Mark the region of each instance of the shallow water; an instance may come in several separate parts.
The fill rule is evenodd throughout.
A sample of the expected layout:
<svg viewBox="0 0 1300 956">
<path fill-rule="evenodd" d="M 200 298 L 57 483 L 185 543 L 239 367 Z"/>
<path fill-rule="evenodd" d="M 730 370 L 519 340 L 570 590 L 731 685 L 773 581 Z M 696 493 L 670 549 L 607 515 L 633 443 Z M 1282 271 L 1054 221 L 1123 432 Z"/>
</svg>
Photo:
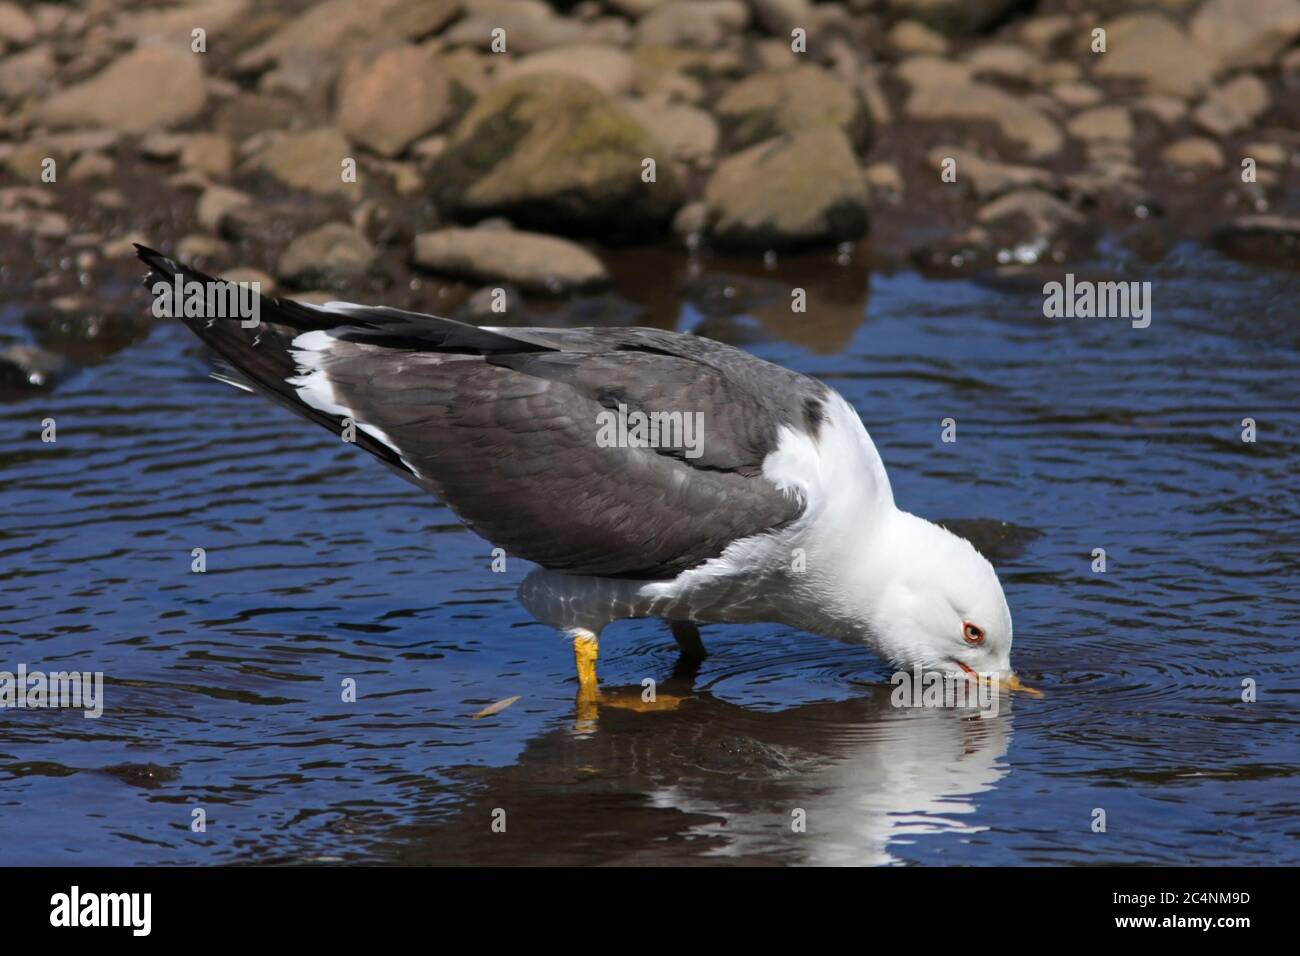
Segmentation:
<svg viewBox="0 0 1300 956">
<path fill-rule="evenodd" d="M 450 513 L 360 452 L 269 404 L 206 379 L 208 361 L 184 328 L 166 324 L 46 395 L 0 406 L 0 668 L 103 670 L 106 710 L 96 721 L 72 711 L 0 710 L 0 864 L 295 862 L 506 863 L 752 862 L 767 863 L 1300 863 L 1300 426 L 1298 277 L 1239 265 L 1188 246 L 1155 265 L 1099 261 L 1101 275 L 1152 280 L 1155 316 L 1145 331 L 1121 319 L 1043 319 L 1040 277 L 992 285 L 825 265 L 811 267 L 809 315 L 790 316 L 785 265 L 777 297 L 761 282 L 687 276 L 688 302 L 675 297 L 684 266 L 621 269 L 625 294 L 649 309 L 640 319 L 697 329 L 829 381 L 861 411 L 889 469 L 899 504 L 931 518 L 967 519 L 998 564 L 1015 620 L 1017 671 L 1046 696 L 1017 699 L 996 718 L 890 707 L 887 668 L 865 651 L 777 626 L 704 628 L 710 656 L 694 674 L 679 666 L 666 627 L 651 620 L 613 624 L 602 638 L 602 686 L 639 692 L 644 677 L 687 699 L 677 710 L 644 714 L 602 706 L 594 722 L 575 714 L 572 654 L 562 637 L 531 621 L 512 596 L 528 565 L 493 574 L 489 545 L 460 528 Z M 468 715 L 515 694 L 517 703 L 480 721 Z M 40 443 L 42 418 L 56 418 L 58 443 Z M 1240 441 L 1242 418 L 1258 420 L 1258 442 Z M 940 420 L 957 420 L 957 443 L 940 442 Z M 207 573 L 191 573 L 192 548 L 206 549 Z M 1106 549 L 1107 572 L 1092 573 L 1092 549 Z M 1243 678 L 1258 682 L 1258 701 L 1241 701 Z M 206 810 L 207 832 L 191 832 L 193 808 Z M 359 700 L 341 701 L 343 679 L 355 678 Z M 1092 832 L 1095 808 L 1106 811 L 1106 833 Z M 791 832 L 794 811 L 806 812 L 806 833 Z M 492 832 L 495 810 L 506 811 L 506 833 Z"/>
</svg>

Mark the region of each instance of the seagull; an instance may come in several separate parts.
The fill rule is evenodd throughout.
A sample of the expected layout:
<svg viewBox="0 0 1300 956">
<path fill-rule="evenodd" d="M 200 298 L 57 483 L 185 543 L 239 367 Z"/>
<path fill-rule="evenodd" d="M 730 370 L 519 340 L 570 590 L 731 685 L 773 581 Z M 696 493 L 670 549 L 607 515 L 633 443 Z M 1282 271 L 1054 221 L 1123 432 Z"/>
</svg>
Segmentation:
<svg viewBox="0 0 1300 956">
<path fill-rule="evenodd" d="M 1025 689 L 1011 669 L 1012 619 L 997 573 L 966 539 L 897 507 L 882 459 L 854 407 L 826 384 L 703 336 L 648 328 L 484 328 L 432 315 L 345 302 L 314 305 L 243 288 L 241 297 L 210 293 L 225 283 L 137 244 L 157 314 L 177 317 L 224 361 L 218 379 L 272 400 L 354 442 L 449 507 L 466 526 L 506 553 L 537 564 L 521 585 L 518 598 L 533 616 L 567 635 L 574 649 L 579 701 L 598 699 L 596 668 L 601 631 L 615 620 L 651 617 L 667 621 L 685 659 L 704 657 L 698 624 L 773 622 L 868 648 L 898 668 L 994 678 L 1002 689 Z M 255 321 L 221 306 L 233 301 L 251 305 Z M 208 296 L 178 296 L 197 287 Z"/>
</svg>

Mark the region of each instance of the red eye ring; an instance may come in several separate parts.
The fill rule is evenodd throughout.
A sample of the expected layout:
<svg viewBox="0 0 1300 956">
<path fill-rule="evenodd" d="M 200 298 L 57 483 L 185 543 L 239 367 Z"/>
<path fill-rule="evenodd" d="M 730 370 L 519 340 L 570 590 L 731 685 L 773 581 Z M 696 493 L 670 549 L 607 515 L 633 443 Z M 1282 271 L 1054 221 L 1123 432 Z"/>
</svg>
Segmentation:
<svg viewBox="0 0 1300 956">
<path fill-rule="evenodd" d="M 971 645 L 979 645 L 983 643 L 985 639 L 985 635 L 982 629 L 975 625 L 969 622 L 964 622 L 963 627 L 963 637 L 966 642 Z"/>
</svg>

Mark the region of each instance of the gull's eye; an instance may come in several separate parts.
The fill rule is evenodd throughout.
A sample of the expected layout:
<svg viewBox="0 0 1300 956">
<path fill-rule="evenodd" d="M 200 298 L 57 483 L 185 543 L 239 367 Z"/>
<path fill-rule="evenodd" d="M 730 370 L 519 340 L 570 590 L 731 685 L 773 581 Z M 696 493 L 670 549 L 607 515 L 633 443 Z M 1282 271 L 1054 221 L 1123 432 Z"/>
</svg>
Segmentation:
<svg viewBox="0 0 1300 956">
<path fill-rule="evenodd" d="M 985 639 L 985 635 L 982 629 L 975 625 L 969 622 L 964 622 L 963 631 L 964 640 L 971 645 L 978 645 L 983 643 Z"/>
</svg>

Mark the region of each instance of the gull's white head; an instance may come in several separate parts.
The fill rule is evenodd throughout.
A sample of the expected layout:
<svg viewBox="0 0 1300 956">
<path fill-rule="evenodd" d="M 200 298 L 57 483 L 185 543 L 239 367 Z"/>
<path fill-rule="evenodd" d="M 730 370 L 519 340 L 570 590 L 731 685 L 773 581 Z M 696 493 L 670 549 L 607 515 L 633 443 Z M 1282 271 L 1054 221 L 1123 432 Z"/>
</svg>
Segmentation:
<svg viewBox="0 0 1300 956">
<path fill-rule="evenodd" d="M 872 604 L 870 635 L 879 653 L 900 667 L 958 673 L 996 674 L 1014 689 L 1020 686 L 1011 669 L 1012 619 L 1000 582 L 991 564 L 967 541 L 934 524 L 900 510 L 888 518 L 889 526 L 879 538 L 882 565 L 876 568 L 877 587 Z"/>
</svg>

